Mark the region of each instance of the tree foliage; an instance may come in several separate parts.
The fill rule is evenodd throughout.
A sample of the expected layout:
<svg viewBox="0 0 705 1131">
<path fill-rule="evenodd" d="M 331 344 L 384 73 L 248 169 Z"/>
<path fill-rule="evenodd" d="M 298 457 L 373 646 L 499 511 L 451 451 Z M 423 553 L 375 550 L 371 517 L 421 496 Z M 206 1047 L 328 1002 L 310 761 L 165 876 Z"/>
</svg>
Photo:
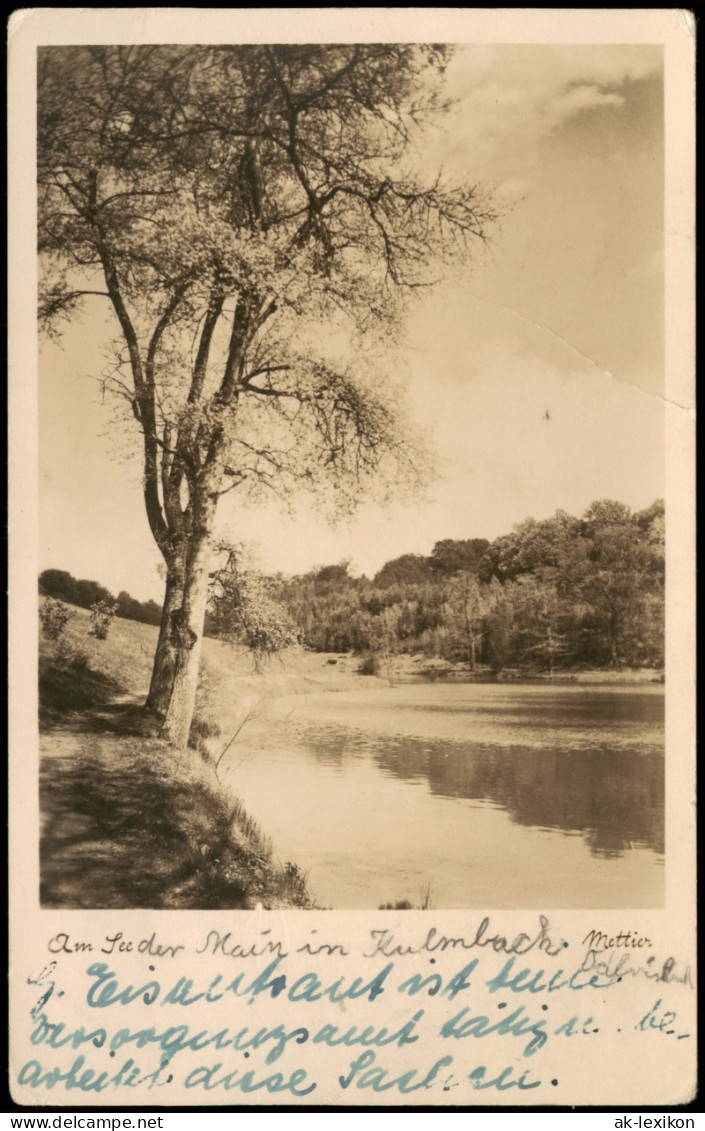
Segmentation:
<svg viewBox="0 0 705 1131">
<path fill-rule="evenodd" d="M 469 539 L 465 540 L 445 539 L 435 544 L 430 555 L 429 566 L 436 574 L 450 576 L 462 570 L 475 574 L 489 544 L 488 539 Z"/>
<path fill-rule="evenodd" d="M 482 664 L 496 671 L 508 667 L 549 672 L 563 668 L 623 664 L 659 666 L 663 663 L 664 625 L 664 512 L 661 500 L 636 515 L 622 504 L 604 499 L 591 505 L 580 519 L 559 511 L 548 520 L 527 519 L 490 544 L 483 539 L 442 540 L 428 557 L 405 554 L 382 567 L 372 580 L 324 570 L 278 583 L 278 594 L 308 646 L 325 651 L 354 651 L 388 656 L 395 652 L 421 652 L 475 669 Z M 450 564 L 475 561 L 475 568 L 450 569 Z"/>
<path fill-rule="evenodd" d="M 381 588 L 386 588 L 392 585 L 406 585 L 426 581 L 430 575 L 431 566 L 429 560 L 421 554 L 405 554 L 388 562 L 379 570 L 374 579 L 374 584 Z"/>
<path fill-rule="evenodd" d="M 91 615 L 89 624 L 88 635 L 95 637 L 96 639 L 103 640 L 107 639 L 113 621 L 118 611 L 118 603 L 107 600 L 103 600 L 93 604 L 90 608 Z"/>
<path fill-rule="evenodd" d="M 158 626 L 161 618 L 161 607 L 154 600 L 140 601 L 125 591 L 121 591 L 116 598 L 104 586 L 93 580 L 74 578 L 70 572 L 57 569 L 46 569 L 39 575 L 39 590 L 40 594 L 89 609 L 96 604 L 105 603 L 109 605 L 117 604 L 116 616 Z"/>
<path fill-rule="evenodd" d="M 49 596 L 41 606 L 39 613 L 41 627 L 44 635 L 51 640 L 58 640 L 64 633 L 67 627 L 75 616 L 75 611 L 67 607 L 63 602 Z"/>
<path fill-rule="evenodd" d="M 209 633 L 242 645 L 251 654 L 255 668 L 259 670 L 268 659 L 298 642 L 298 637 L 276 596 L 276 581 L 245 565 L 243 552 L 225 542 L 215 547 L 216 556 L 224 559 L 211 576 L 211 593 L 206 623 Z"/>
<path fill-rule="evenodd" d="M 167 566 L 166 595 L 149 705 L 164 716 L 166 736 L 185 743 L 194 699 L 217 502 L 228 490 L 256 500 L 272 492 L 285 500 L 303 488 L 331 511 L 349 508 L 376 484 L 384 494 L 423 479 L 426 471 L 374 343 L 392 340 L 407 298 L 437 280 L 440 261 L 463 257 L 471 243 L 484 239 L 494 211 L 473 186 L 452 186 L 421 174 L 411 156 L 421 124 L 440 107 L 434 81 L 445 66 L 447 50 L 414 45 L 52 47 L 39 49 L 38 125 L 40 318 L 50 333 L 76 314 L 88 295 L 107 300 L 116 320 L 114 363 L 104 376 L 105 386 L 120 396 L 142 435 L 144 500 L 150 528 Z"/>
<path fill-rule="evenodd" d="M 420 652 L 474 669 L 482 665 L 498 671 L 505 667 L 549 671 L 579 666 L 598 667 L 616 663 L 659 666 L 664 662 L 664 506 L 659 500 L 636 515 L 620 504 L 602 500 L 588 508 L 580 520 L 561 512 L 544 521 L 526 520 L 491 544 L 482 539 L 440 541 L 429 556 L 408 553 L 386 563 L 371 580 L 351 574 L 349 560 L 317 568 L 302 577 L 268 577 L 249 564 L 243 550 L 223 543 L 216 550 L 217 568 L 212 571 L 206 631 L 251 650 L 257 664 L 297 642 L 324 652 L 354 652 L 364 655 L 368 673 L 385 672 L 393 654 Z M 488 546 L 475 572 L 462 569 L 447 575 L 432 566 L 439 545 L 447 560 L 463 560 L 469 544 Z M 58 598 L 75 591 L 76 581 L 67 571 L 47 570 L 40 576 L 40 591 Z M 145 620 L 145 605 L 122 593 L 118 596 L 118 615 Z M 104 591 L 96 582 L 83 582 L 86 592 Z M 41 606 L 50 620 L 52 602 Z"/>
<path fill-rule="evenodd" d="M 430 88 L 414 89 L 426 70 L 443 67 L 444 50 L 392 45 L 361 46 L 214 48 L 175 47 L 49 48 L 40 51 L 39 144 L 40 248 L 45 266 L 40 315 L 49 328 L 73 313 L 86 294 L 101 292 L 112 303 L 121 331 L 116 368 L 107 383 L 126 398 L 144 433 L 146 506 L 153 533 L 163 552 L 188 517 L 188 495 L 217 448 L 220 452 L 218 491 L 243 483 L 246 491 L 288 491 L 315 483 L 315 468 L 325 469 L 322 490 L 334 483 L 338 499 L 402 449 L 384 379 L 366 380 L 359 356 L 354 371 L 313 347 L 323 319 L 354 335 L 393 325 L 403 295 L 434 281 L 438 255 L 452 255 L 470 239 L 483 237 L 492 212 L 473 188 L 446 188 L 439 178 L 426 185 L 407 168 L 415 123 L 436 104 Z"/>
</svg>

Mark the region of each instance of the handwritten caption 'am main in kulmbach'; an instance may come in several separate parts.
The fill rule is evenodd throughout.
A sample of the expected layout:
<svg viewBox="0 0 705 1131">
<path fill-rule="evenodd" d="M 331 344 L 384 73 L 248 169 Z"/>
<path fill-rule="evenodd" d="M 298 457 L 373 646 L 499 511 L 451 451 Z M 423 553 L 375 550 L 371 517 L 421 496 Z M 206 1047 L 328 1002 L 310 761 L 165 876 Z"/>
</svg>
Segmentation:
<svg viewBox="0 0 705 1131">
<path fill-rule="evenodd" d="M 372 929 L 357 950 L 313 931 L 298 945 L 275 938 L 267 928 L 240 942 L 234 931 L 206 930 L 194 944 L 152 934 L 133 938 L 119 929 L 89 940 L 60 931 L 47 940 L 47 962 L 25 979 L 31 999 L 27 1020 L 31 1055 L 21 1061 L 16 1082 L 46 1104 L 60 1102 L 59 1095 L 70 1093 L 70 1102 L 136 1102 L 149 1092 L 154 1103 L 169 1103 L 170 1091 L 189 1092 L 194 1104 L 288 1101 L 315 1103 L 322 1094 L 353 1105 L 363 1093 L 391 1102 L 438 1102 L 439 1093 L 454 1093 L 446 1102 L 471 1102 L 471 1096 L 534 1093 L 547 1086 L 559 1103 L 560 1081 L 551 1070 L 551 1051 L 567 1041 L 592 1041 L 619 1016 L 621 1030 L 680 1042 L 692 1036 L 679 1017 L 682 995 L 693 987 L 690 970 L 671 957 L 658 958 L 649 938 L 628 932 L 612 936 L 595 929 L 576 945 L 555 933 L 546 915 L 538 917 L 532 928 L 509 937 L 495 930 L 487 916 L 466 936 L 447 936 L 432 925 L 416 942 L 402 942 L 387 928 Z M 623 1017 L 610 1006 L 626 980 L 642 982 L 646 993 L 633 1015 Z"/>
</svg>

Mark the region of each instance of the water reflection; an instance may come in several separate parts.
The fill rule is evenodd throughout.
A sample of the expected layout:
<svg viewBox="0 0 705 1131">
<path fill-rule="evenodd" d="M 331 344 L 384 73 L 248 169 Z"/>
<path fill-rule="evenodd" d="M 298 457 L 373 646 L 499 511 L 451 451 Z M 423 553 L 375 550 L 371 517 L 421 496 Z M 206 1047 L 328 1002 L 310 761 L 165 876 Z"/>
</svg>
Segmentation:
<svg viewBox="0 0 705 1131">
<path fill-rule="evenodd" d="M 664 718 L 664 698 L 662 694 L 589 691 L 581 694 L 572 689 L 559 693 L 541 693 L 540 689 L 520 691 L 500 698 L 493 687 L 472 698 L 461 698 L 454 701 L 449 695 L 435 703 L 425 700 L 412 706 L 425 712 L 464 713 L 477 718 L 489 718 L 507 725 L 532 725 L 537 721 L 544 725 L 549 724 L 553 727 L 605 727 L 628 723 L 647 724 L 661 724 Z M 468 691 L 476 690 L 473 685 L 468 685 Z"/>
<path fill-rule="evenodd" d="M 341 765 L 347 757 L 371 757 L 383 774 L 427 787 L 433 795 L 450 798 L 461 798 L 504 809 L 517 824 L 582 836 L 594 856 L 607 858 L 623 856 L 630 848 L 643 847 L 662 855 L 664 851 L 664 760 L 659 726 L 664 703 L 660 697 L 594 695 L 587 702 L 576 697 L 568 702 L 505 704 L 501 712 L 502 727 L 528 727 L 522 741 L 503 743 L 380 733 L 332 723 L 306 726 L 304 742 L 312 754 L 327 765 Z M 497 715 L 497 707 L 475 705 L 474 715 Z"/>
</svg>

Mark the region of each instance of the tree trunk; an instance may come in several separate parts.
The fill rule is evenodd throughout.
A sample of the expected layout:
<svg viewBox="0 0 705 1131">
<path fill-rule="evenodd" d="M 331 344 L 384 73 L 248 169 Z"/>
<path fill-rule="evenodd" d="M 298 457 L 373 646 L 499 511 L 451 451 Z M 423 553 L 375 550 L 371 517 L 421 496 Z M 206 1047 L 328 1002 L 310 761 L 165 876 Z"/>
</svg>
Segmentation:
<svg viewBox="0 0 705 1131">
<path fill-rule="evenodd" d="M 464 614 L 466 635 L 468 647 L 468 659 L 470 672 L 474 674 L 476 671 L 476 652 L 475 639 L 472 626 L 472 622 L 468 606 L 467 597 L 464 603 Z"/>
<path fill-rule="evenodd" d="M 619 614 L 616 610 L 612 610 L 610 616 L 610 647 L 611 661 L 612 665 L 617 665 L 619 656 L 618 649 Z"/>
<path fill-rule="evenodd" d="M 468 630 L 469 648 L 469 671 L 474 674 L 476 671 L 476 647 L 474 635 L 471 629 Z"/>
<path fill-rule="evenodd" d="M 164 718 L 161 734 L 169 742 L 181 749 L 187 746 L 196 699 L 204 623 L 208 597 L 211 536 L 212 514 L 208 513 L 201 522 L 196 523 L 187 552 L 184 567 L 183 598 L 181 604 L 171 615 L 175 644 L 175 658 L 171 691 Z"/>
<path fill-rule="evenodd" d="M 145 708 L 162 719 L 165 717 L 171 696 L 177 655 L 177 641 L 174 617 L 182 607 L 184 595 L 184 557 L 180 555 L 170 562 L 168 568 L 164 602 L 150 686 Z"/>
<path fill-rule="evenodd" d="M 207 469 L 201 474 L 188 479 L 188 503 L 185 508 L 171 500 L 173 510 L 178 512 L 173 540 L 168 553 L 168 569 L 165 601 L 148 703 L 162 718 L 161 736 L 178 749 L 185 749 L 188 745 L 196 700 L 204 624 L 209 592 L 209 570 L 216 509 L 222 476 L 225 445 L 224 435 L 220 432 L 212 438 L 207 458 Z"/>
<path fill-rule="evenodd" d="M 187 564 L 182 605 L 172 616 L 176 646 L 171 692 L 162 727 L 162 736 L 180 749 L 184 749 L 188 744 L 191 723 L 195 707 L 205 614 L 208 594 L 210 538 L 206 538 L 195 550 Z"/>
</svg>

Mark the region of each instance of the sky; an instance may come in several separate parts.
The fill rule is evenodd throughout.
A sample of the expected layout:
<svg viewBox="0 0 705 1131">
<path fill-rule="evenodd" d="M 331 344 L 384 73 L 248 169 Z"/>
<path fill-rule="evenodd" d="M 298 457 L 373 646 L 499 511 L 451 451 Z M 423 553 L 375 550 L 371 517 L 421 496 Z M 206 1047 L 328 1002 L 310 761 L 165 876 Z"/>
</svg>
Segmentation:
<svg viewBox="0 0 705 1131">
<path fill-rule="evenodd" d="M 334 529 L 304 504 L 291 516 L 274 507 L 245 510 L 233 494 L 222 501 L 220 531 L 251 544 L 262 568 L 292 574 L 348 558 L 356 572 L 372 576 L 387 560 L 408 552 L 427 554 L 441 538 L 496 538 L 527 517 L 543 518 L 560 509 L 579 515 L 595 498 L 616 498 L 639 510 L 664 494 L 663 135 L 662 50 L 651 46 L 484 46 L 458 48 L 445 76 L 453 107 L 424 143 L 424 160 L 451 178 L 481 184 L 504 213 L 488 245 L 477 250 L 467 277 L 450 276 L 413 309 L 395 371 L 413 418 L 421 423 L 437 456 L 438 476 L 425 497 L 383 510 L 363 500 L 355 519 Z M 111 424 L 115 412 L 101 400 L 99 377 L 105 363 L 105 345 L 116 331 L 97 300 L 57 343 L 40 342 L 40 568 L 61 568 L 143 599 L 162 597 L 159 561 L 143 512 L 139 465 Z"/>
</svg>

